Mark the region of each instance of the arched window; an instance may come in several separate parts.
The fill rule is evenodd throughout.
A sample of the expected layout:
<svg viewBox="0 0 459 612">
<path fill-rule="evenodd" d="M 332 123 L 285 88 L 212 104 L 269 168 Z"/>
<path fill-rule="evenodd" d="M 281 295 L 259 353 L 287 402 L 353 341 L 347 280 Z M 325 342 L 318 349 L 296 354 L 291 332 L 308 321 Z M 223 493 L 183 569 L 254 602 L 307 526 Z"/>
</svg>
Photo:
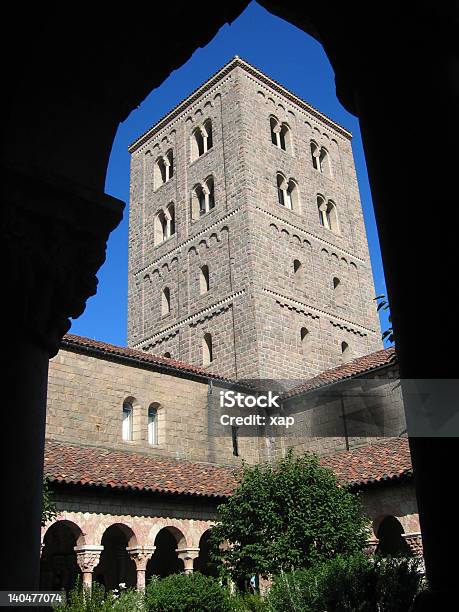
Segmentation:
<svg viewBox="0 0 459 612">
<path fill-rule="evenodd" d="M 159 244 L 166 239 L 167 235 L 167 221 L 166 216 L 163 210 L 161 210 L 155 215 L 154 222 L 154 241 L 155 245 Z"/>
<path fill-rule="evenodd" d="M 310 346 L 310 334 L 309 330 L 305 327 L 300 328 L 300 346 L 303 353 L 303 354 L 307 354 L 308 351 Z"/>
<path fill-rule="evenodd" d="M 161 305 L 161 313 L 163 316 L 169 314 L 171 309 L 171 305 L 170 290 L 168 287 L 165 287 L 162 292 Z"/>
<path fill-rule="evenodd" d="M 270 117 L 270 122 L 271 140 L 274 145 L 278 146 L 279 134 L 280 129 L 278 120 L 274 117 Z"/>
<path fill-rule="evenodd" d="M 277 173 L 277 182 L 278 200 L 281 205 L 288 209 L 293 210 L 298 213 L 299 210 L 299 204 L 298 189 L 296 184 L 294 180 L 292 179 L 287 180 L 281 173 Z"/>
<path fill-rule="evenodd" d="M 191 197 L 191 212 L 192 220 L 194 221 L 208 212 L 215 207 L 214 180 L 212 176 L 210 176 L 205 181 L 203 185 L 199 184 L 194 187 Z"/>
<path fill-rule="evenodd" d="M 131 441 L 133 437 L 133 407 L 131 402 L 127 401 L 123 402 L 122 417 L 122 441 Z"/>
<path fill-rule="evenodd" d="M 339 233 L 338 219 L 337 216 L 336 205 L 330 200 L 326 201 L 324 197 L 318 194 L 317 199 L 317 203 L 319 215 L 319 219 L 322 226 L 329 229 L 335 233 Z"/>
<path fill-rule="evenodd" d="M 341 357 L 343 362 L 349 361 L 350 357 L 350 348 L 347 342 L 343 341 L 342 343 L 341 341 Z"/>
<path fill-rule="evenodd" d="M 289 126 L 285 123 L 280 123 L 275 116 L 270 116 L 270 127 L 271 139 L 272 143 L 282 150 L 287 151 L 291 151 L 291 135 Z"/>
<path fill-rule="evenodd" d="M 166 171 L 165 182 L 166 182 L 173 177 L 174 173 L 174 158 L 172 149 L 170 149 L 167 153 L 165 157 L 165 167 Z"/>
<path fill-rule="evenodd" d="M 158 444 L 158 404 L 152 404 L 148 410 L 148 443 L 152 445 Z"/>
<path fill-rule="evenodd" d="M 167 358 L 171 358 L 171 353 L 169 352 L 165 352 L 163 356 Z"/>
<path fill-rule="evenodd" d="M 342 305 L 344 294 L 344 286 L 341 280 L 337 277 L 333 277 L 333 282 L 332 280 L 333 288 L 333 297 L 336 304 L 341 305 Z"/>
<path fill-rule="evenodd" d="M 404 537 L 404 530 L 399 520 L 393 516 L 386 516 L 381 522 L 377 531 L 378 545 L 376 551 L 378 553 L 382 556 L 398 556 L 402 555 L 407 556 L 412 556 L 411 550 Z"/>
<path fill-rule="evenodd" d="M 200 293 L 203 294 L 209 291 L 210 287 L 210 282 L 209 269 L 207 265 L 201 266 L 199 278 L 200 289 Z"/>
<path fill-rule="evenodd" d="M 295 259 L 293 263 L 293 270 L 295 275 L 298 276 L 299 276 L 301 272 L 302 266 L 301 262 L 297 259 Z"/>
<path fill-rule="evenodd" d="M 322 146 L 320 147 L 315 141 L 311 141 L 310 148 L 311 146 L 311 152 L 313 167 L 317 170 L 330 178 L 332 177 L 331 163 L 330 156 L 327 149 Z"/>
<path fill-rule="evenodd" d="M 171 202 L 168 206 L 166 210 L 166 219 L 167 223 L 166 232 L 167 237 L 173 236 L 175 233 L 175 206 L 173 202 Z"/>
<path fill-rule="evenodd" d="M 203 349 L 203 366 L 207 366 L 211 364 L 213 360 L 213 356 L 212 337 L 210 333 L 206 333 L 203 338 L 202 351 Z"/>
<path fill-rule="evenodd" d="M 208 118 L 202 126 L 198 126 L 193 130 L 191 138 L 191 161 L 193 161 L 201 156 L 213 147 L 213 140 L 212 121 Z"/>
<path fill-rule="evenodd" d="M 279 135 L 280 144 L 280 148 L 285 151 L 291 151 L 291 133 L 290 129 L 286 123 L 283 123 L 280 130 Z"/>
<path fill-rule="evenodd" d="M 325 147 L 321 147 L 318 160 L 319 162 L 319 168 L 322 173 L 330 178 L 332 177 L 331 168 L 330 155 Z"/>
<path fill-rule="evenodd" d="M 206 152 L 212 148 L 213 146 L 213 140 L 212 123 L 210 119 L 207 119 L 204 123 L 203 128 L 204 126 L 204 136 L 203 134 L 204 142 L 204 152 Z"/>
<path fill-rule="evenodd" d="M 320 152 L 319 148 L 316 142 L 312 141 L 311 142 L 310 146 L 311 150 L 311 154 L 313 166 L 315 169 L 320 171 L 320 164 L 319 160 Z"/>
</svg>

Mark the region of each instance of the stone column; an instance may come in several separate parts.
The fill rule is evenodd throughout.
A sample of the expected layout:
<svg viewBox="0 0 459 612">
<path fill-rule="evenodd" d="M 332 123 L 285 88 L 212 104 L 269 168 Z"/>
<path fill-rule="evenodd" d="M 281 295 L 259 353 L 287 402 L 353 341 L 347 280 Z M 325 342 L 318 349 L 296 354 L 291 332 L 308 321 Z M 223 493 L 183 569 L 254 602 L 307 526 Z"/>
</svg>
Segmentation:
<svg viewBox="0 0 459 612">
<path fill-rule="evenodd" d="M 369 538 L 367 545 L 364 550 L 365 554 L 369 556 L 373 556 L 376 552 L 379 543 L 379 539 L 375 537 L 371 537 L 373 538 Z"/>
<path fill-rule="evenodd" d="M 101 552 L 103 551 L 104 547 L 100 545 L 86 545 L 82 546 L 78 546 L 74 547 L 77 557 L 77 562 L 83 576 L 83 588 L 91 589 L 92 585 L 93 569 L 99 564 Z"/>
<path fill-rule="evenodd" d="M 6 402 L 2 417 L 2 443 L 0 453 L 2 464 L 8 466 L 3 479 L 4 490 L 12 492 L 9 502 L 1 507 L 1 523 L 8 526 L 3 535 L 4 572 L 0 573 L 0 590 L 33 590 L 39 587 L 40 557 L 40 528 L 41 524 L 48 362 L 58 351 L 61 338 L 70 329 L 70 319 L 81 315 L 85 308 L 86 299 L 96 292 L 97 282 L 96 274 L 105 257 L 106 239 L 121 218 L 120 202 L 107 196 L 98 195 L 56 177 L 5 167 L 1 171 L 2 210 L 0 250 L 3 266 L 2 287 L 7 314 L 3 328 L 4 356 L 2 367 Z M 15 563 L 9 562 L 10 550 L 15 550 Z"/>
<path fill-rule="evenodd" d="M 136 566 L 137 578 L 137 590 L 145 590 L 145 585 L 146 567 L 148 562 L 151 558 L 155 551 L 156 547 L 128 547 L 126 549 L 130 557 L 134 562 Z"/>
<path fill-rule="evenodd" d="M 176 549 L 177 554 L 179 558 L 183 560 L 184 564 L 184 574 L 191 574 L 193 571 L 193 567 L 194 561 L 199 555 L 200 548 L 189 548 L 185 549 Z"/>
</svg>

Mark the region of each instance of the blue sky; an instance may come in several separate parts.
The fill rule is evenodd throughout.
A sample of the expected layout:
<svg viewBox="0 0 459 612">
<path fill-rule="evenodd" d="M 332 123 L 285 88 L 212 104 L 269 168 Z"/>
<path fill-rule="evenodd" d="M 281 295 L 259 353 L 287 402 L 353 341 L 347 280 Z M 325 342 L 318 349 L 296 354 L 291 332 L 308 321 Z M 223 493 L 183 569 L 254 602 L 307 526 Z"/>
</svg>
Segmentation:
<svg viewBox="0 0 459 612">
<path fill-rule="evenodd" d="M 198 49 L 186 64 L 172 73 L 164 83 L 150 94 L 140 106 L 120 125 L 114 141 L 106 178 L 106 192 L 128 203 L 129 195 L 129 160 L 127 146 L 237 54 L 351 131 L 353 135 L 353 149 L 370 250 L 371 259 L 377 294 L 386 293 L 380 250 L 358 121 L 342 107 L 336 96 L 333 71 L 321 45 L 308 35 L 286 22 L 273 16 L 253 1 L 236 21 L 223 27 L 206 47 Z M 82 316 L 73 322 L 70 332 L 120 345 L 126 345 L 127 309 L 128 213 L 127 206 L 123 220 L 110 237 L 107 252 L 107 260 L 98 273 L 99 285 L 97 294 L 88 300 L 86 310 Z M 384 318 L 381 325 L 385 330 L 388 324 Z"/>
</svg>

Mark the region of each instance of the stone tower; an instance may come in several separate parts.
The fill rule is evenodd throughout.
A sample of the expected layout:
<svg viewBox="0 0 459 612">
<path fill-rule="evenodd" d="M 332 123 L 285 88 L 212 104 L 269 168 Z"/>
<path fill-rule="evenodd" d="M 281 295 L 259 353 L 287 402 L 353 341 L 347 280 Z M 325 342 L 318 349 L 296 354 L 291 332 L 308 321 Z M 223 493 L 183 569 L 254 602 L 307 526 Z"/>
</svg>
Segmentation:
<svg viewBox="0 0 459 612">
<path fill-rule="evenodd" d="M 232 378 L 304 379 L 350 359 L 381 348 L 379 320 L 375 311 L 374 288 L 349 132 L 237 56 L 131 145 L 131 176 L 129 254 L 128 345 L 191 363 Z"/>
</svg>

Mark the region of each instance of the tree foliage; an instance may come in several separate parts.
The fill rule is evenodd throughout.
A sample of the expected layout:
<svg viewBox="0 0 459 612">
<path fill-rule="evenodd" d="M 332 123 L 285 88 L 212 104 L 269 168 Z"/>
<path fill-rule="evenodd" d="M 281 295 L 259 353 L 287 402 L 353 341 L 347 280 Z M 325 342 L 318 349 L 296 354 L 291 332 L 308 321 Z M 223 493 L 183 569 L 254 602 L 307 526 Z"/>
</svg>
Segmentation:
<svg viewBox="0 0 459 612">
<path fill-rule="evenodd" d="M 227 502 L 219 506 L 219 522 L 212 531 L 211 540 L 214 556 L 229 575 L 239 584 L 245 583 L 253 575 L 260 574 L 266 576 L 309 566 L 331 558 L 339 553 L 347 554 L 362 550 L 366 545 L 368 534 L 368 519 L 362 515 L 359 497 L 340 486 L 333 471 L 320 466 L 317 456 L 311 454 L 295 457 L 290 449 L 284 458 L 274 465 L 243 466 L 242 481 Z M 218 546 L 225 542 L 230 545 Z"/>
<path fill-rule="evenodd" d="M 41 523 L 43 527 L 49 521 L 54 519 L 57 513 L 56 506 L 54 501 L 52 495 L 49 485 L 49 481 L 46 476 L 43 481 L 43 497 L 42 514 Z"/>
<path fill-rule="evenodd" d="M 374 300 L 378 302 L 377 311 L 378 313 L 380 310 L 389 311 L 388 317 L 388 321 L 390 325 L 382 334 L 382 339 L 383 341 L 387 339 L 390 343 L 394 343 L 394 335 L 393 331 L 390 311 L 390 307 L 387 299 L 385 295 L 382 294 L 375 297 Z"/>
</svg>

